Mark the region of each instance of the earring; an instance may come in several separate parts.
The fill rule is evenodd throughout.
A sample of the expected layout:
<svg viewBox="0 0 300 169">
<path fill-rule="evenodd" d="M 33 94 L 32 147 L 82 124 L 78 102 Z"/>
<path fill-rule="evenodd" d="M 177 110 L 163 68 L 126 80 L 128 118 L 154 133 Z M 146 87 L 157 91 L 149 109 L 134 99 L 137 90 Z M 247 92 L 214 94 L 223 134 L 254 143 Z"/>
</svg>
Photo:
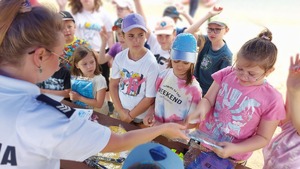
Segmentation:
<svg viewBox="0 0 300 169">
<path fill-rule="evenodd" d="M 42 70 L 41 66 L 37 67 L 39 68 L 39 73 L 42 73 L 43 70 Z"/>
</svg>

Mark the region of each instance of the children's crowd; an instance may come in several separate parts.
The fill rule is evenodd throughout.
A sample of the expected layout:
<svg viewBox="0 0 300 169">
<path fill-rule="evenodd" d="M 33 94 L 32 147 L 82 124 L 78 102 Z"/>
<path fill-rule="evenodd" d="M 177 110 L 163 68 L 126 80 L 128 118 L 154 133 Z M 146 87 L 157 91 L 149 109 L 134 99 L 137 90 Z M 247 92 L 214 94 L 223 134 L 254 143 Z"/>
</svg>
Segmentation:
<svg viewBox="0 0 300 169">
<path fill-rule="evenodd" d="M 149 141 L 162 134 L 167 137 L 189 139 L 181 130 L 196 130 L 208 135 L 210 140 L 214 140 L 219 148 L 202 143 L 202 149 L 237 164 L 245 164 L 254 150 L 263 149 L 264 157 L 264 168 L 299 168 L 300 148 L 300 118 L 298 112 L 300 77 L 300 54 L 290 58 L 290 69 L 287 81 L 287 91 L 285 104 L 283 97 L 266 79 L 274 70 L 278 52 L 276 45 L 272 41 L 272 33 L 267 27 L 255 37 L 242 44 L 233 61 L 233 53 L 224 39 L 230 29 L 222 14 L 223 8 L 214 6 L 203 16 L 196 20 L 179 6 L 169 6 L 162 13 L 153 31 L 148 24 L 141 0 L 112 0 L 115 7 L 117 19 L 113 20 L 111 16 L 105 9 L 101 0 L 57 0 L 60 8 L 59 12 L 51 11 L 35 2 L 27 0 L 1 0 L 0 6 L 4 11 L 0 12 L 0 23 L 4 23 L 0 33 L 0 101 L 4 103 L 0 108 L 0 129 L 8 131 L 0 133 L 0 147 L 4 145 L 4 156 L 0 149 L 1 166 L 18 166 L 18 168 L 39 168 L 45 164 L 50 164 L 50 168 L 59 166 L 59 159 L 82 160 L 98 152 L 122 151 Z M 108 115 L 116 114 L 119 119 L 142 127 L 142 129 L 122 135 L 116 135 L 110 132 L 108 128 L 92 122 L 80 122 L 73 116 L 66 122 L 63 110 L 52 108 L 60 104 L 42 94 L 58 95 L 84 108 L 90 108 L 103 114 L 103 108 L 107 103 L 109 109 Z M 171 159 L 178 160 L 164 147 L 154 144 L 145 144 L 142 149 L 148 149 L 158 152 L 167 152 Z M 130 155 L 125 168 L 142 167 L 143 162 L 135 159 L 138 155 Z M 54 133 L 45 137 L 52 141 L 51 145 L 43 147 L 46 142 L 44 137 L 36 140 L 30 139 L 43 132 Z M 36 165 L 27 163 L 28 158 L 22 157 L 23 153 L 33 154 L 31 160 L 40 161 Z M 176 22 L 183 17 L 188 21 L 188 25 L 181 27 L 176 26 Z M 9 107 L 19 99 L 18 103 L 12 111 L 12 117 L 7 114 Z M 276 137 L 272 139 L 274 132 L 279 125 L 283 131 Z M 84 137 L 91 138 L 87 141 L 74 143 L 74 140 Z M 21 145 L 23 146 L 20 152 L 8 152 Z M 66 146 L 79 148 L 68 151 L 62 150 Z M 160 166 L 171 167 L 168 163 L 160 162 Z M 25 86 L 9 86 L 8 83 L 21 84 Z M 15 14 L 8 17 L 7 10 L 11 10 Z M 201 27 L 206 27 L 206 33 L 199 32 Z M 8 123 L 14 124 L 15 128 L 7 128 Z M 12 153 L 9 159 L 5 153 Z M 64 10 L 67 4 L 70 11 Z M 44 118 L 40 113 L 47 114 Z M 16 37 L 20 37 L 19 42 Z M 40 118 L 38 123 L 36 118 Z"/>
</svg>

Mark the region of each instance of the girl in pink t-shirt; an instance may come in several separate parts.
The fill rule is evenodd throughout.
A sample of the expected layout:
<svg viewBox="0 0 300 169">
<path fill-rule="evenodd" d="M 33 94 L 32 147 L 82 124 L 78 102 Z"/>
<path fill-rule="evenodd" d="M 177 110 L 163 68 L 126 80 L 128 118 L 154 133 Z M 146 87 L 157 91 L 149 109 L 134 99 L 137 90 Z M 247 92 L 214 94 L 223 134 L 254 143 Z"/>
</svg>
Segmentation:
<svg viewBox="0 0 300 169">
<path fill-rule="evenodd" d="M 274 71 L 274 66 L 277 56 L 277 47 L 271 42 L 272 38 L 272 33 L 267 29 L 260 33 L 259 36 L 250 40 L 243 45 L 237 54 L 236 61 L 234 66 L 225 68 L 217 72 L 212 75 L 214 81 L 207 93 L 202 99 L 193 113 L 189 115 L 187 123 L 194 119 L 200 118 L 199 130 L 205 133 L 214 140 L 218 142 L 216 143 L 223 148 L 209 148 L 213 151 L 220 157 L 225 158 L 230 158 L 236 161 L 244 161 L 248 159 L 254 150 L 257 150 L 267 145 L 272 137 L 275 130 L 280 120 L 285 118 L 284 102 L 281 94 L 268 83 L 264 78 Z"/>
<path fill-rule="evenodd" d="M 287 113 L 287 118 L 283 121 L 281 121 L 281 128 L 282 130 L 280 134 L 273 138 L 269 145 L 263 149 L 264 161 L 264 169 L 271 169 L 296 168 L 300 168 L 300 135 L 299 137 L 300 129 L 299 103 L 300 101 L 300 61 L 299 54 L 297 54 L 294 60 L 291 56 L 291 60 L 290 69 L 287 81 L 286 107 Z"/>
</svg>

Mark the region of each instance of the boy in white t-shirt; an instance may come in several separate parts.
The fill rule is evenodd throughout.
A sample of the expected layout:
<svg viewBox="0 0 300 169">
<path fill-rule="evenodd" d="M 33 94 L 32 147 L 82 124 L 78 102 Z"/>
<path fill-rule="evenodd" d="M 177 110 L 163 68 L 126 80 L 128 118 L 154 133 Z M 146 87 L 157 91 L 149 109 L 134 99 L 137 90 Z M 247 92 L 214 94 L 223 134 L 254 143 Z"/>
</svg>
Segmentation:
<svg viewBox="0 0 300 169">
<path fill-rule="evenodd" d="M 155 95 L 155 83 L 159 70 L 157 63 L 153 55 L 144 45 L 146 38 L 146 34 L 147 30 L 144 19 L 140 14 L 130 14 L 123 19 L 122 26 L 122 30 L 124 33 L 124 38 L 128 48 L 117 54 L 113 63 L 110 84 L 110 93 L 116 110 L 119 114 L 121 121 L 142 123 L 146 111 L 154 101 Z"/>
</svg>

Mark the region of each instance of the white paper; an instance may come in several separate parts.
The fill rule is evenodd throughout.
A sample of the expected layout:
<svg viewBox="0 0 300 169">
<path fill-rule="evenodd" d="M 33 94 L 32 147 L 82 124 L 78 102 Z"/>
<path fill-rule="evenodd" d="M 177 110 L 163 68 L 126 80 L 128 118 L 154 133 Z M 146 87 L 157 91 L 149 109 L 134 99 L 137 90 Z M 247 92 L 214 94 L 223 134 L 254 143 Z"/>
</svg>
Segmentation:
<svg viewBox="0 0 300 169">
<path fill-rule="evenodd" d="M 80 118 L 84 119 L 88 119 L 86 120 L 90 119 L 91 116 L 93 112 L 93 109 L 85 109 L 75 108 L 75 110 L 76 110 L 74 114 Z"/>
</svg>

